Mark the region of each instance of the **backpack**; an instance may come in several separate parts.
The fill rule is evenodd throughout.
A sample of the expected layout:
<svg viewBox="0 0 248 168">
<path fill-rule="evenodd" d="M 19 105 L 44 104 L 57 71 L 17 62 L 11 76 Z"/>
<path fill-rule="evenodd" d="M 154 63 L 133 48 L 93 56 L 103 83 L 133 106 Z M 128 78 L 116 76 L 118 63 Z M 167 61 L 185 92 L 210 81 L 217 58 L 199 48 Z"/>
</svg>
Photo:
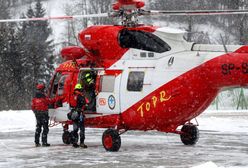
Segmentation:
<svg viewBox="0 0 248 168">
<path fill-rule="evenodd" d="M 79 113 L 74 109 L 72 109 L 67 115 L 68 119 L 74 121 L 78 120 L 79 118 Z"/>
</svg>

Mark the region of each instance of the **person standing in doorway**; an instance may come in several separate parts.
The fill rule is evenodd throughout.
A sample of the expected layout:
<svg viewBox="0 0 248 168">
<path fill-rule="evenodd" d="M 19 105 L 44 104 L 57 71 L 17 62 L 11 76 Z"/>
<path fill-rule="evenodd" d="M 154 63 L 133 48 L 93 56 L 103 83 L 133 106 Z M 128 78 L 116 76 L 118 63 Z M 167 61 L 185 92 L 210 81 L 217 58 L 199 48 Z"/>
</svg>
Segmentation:
<svg viewBox="0 0 248 168">
<path fill-rule="evenodd" d="M 89 102 L 87 107 L 86 110 L 95 112 L 96 110 L 96 102 L 95 85 L 95 76 L 94 72 L 88 72 L 84 74 L 82 82 L 83 82 L 84 90 L 83 88 L 86 97 L 87 97 Z"/>
</svg>

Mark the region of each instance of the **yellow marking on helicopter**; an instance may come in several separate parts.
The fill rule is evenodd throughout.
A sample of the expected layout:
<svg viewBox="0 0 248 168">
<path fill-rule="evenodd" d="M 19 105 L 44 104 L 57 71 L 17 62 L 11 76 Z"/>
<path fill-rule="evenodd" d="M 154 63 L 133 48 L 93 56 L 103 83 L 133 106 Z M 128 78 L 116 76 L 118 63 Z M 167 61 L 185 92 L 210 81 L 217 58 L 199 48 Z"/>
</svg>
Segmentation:
<svg viewBox="0 0 248 168">
<path fill-rule="evenodd" d="M 151 99 L 151 100 L 141 104 L 137 109 L 136 111 L 140 113 L 141 117 L 144 117 L 144 109 L 147 113 L 148 112 L 153 109 L 157 107 L 158 104 L 165 102 L 171 99 L 171 96 L 167 95 L 166 91 L 162 91 L 158 94 L 161 96 L 153 96 Z"/>
<path fill-rule="evenodd" d="M 63 65 L 63 68 L 75 68 L 76 67 L 75 63 L 67 63 Z"/>
</svg>

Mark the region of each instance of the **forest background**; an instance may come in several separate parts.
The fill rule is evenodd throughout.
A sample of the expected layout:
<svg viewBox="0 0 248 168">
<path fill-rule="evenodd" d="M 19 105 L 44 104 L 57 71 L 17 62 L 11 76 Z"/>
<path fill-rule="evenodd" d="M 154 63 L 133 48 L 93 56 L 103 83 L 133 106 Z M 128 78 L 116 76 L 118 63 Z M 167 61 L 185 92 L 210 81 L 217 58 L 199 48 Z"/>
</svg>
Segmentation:
<svg viewBox="0 0 248 168">
<path fill-rule="evenodd" d="M 13 110 L 30 109 L 30 102 L 34 93 L 36 82 L 42 82 L 48 84 L 56 66 L 62 61 L 59 55 L 60 48 L 69 45 L 80 45 L 77 36 L 79 31 L 91 25 L 108 24 L 117 24 L 118 20 L 109 18 L 94 18 L 90 19 L 63 21 L 62 25 L 56 27 L 51 21 L 28 22 L 14 23 L 0 23 L 0 110 Z M 189 32 L 185 38 L 189 41 L 207 44 L 223 44 L 224 40 L 225 45 L 232 44 L 248 45 L 248 20 L 246 15 L 199 16 L 166 16 L 141 18 L 141 22 L 161 26 L 169 26 L 183 29 Z M 52 11 L 59 11 L 67 15 L 76 15 L 98 13 L 103 13 L 111 11 L 111 5 L 115 0 L 73 0 L 69 1 L 63 0 L 58 1 L 59 6 L 50 6 L 51 3 L 58 0 L 0 0 L 0 19 L 42 17 L 47 16 Z M 244 9 L 248 9 L 248 1 L 244 0 L 150 0 L 146 0 L 146 9 L 159 10 L 185 10 Z M 244 88 L 232 89 L 220 93 L 210 108 L 221 109 L 248 109 L 247 101 L 248 95 L 248 90 Z M 225 39 L 221 40 L 221 36 Z"/>
</svg>

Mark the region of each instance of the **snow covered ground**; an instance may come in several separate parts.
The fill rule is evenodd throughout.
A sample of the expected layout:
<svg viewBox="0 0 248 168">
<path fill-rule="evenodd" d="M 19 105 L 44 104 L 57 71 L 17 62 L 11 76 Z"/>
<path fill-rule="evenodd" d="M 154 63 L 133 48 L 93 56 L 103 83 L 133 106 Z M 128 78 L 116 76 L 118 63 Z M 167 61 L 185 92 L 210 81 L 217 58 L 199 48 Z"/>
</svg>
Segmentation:
<svg viewBox="0 0 248 168">
<path fill-rule="evenodd" d="M 112 153 L 106 152 L 101 143 L 101 137 L 104 129 L 86 129 L 86 144 L 90 147 L 87 149 L 75 149 L 70 146 L 64 145 L 61 140 L 62 128 L 59 126 L 51 128 L 48 139 L 52 146 L 48 148 L 35 148 L 33 141 L 35 123 L 35 119 L 31 111 L 4 111 L 0 113 L 0 167 L 4 168 L 9 167 L 22 168 L 44 167 L 55 168 L 60 167 L 64 168 L 93 167 L 99 167 L 103 168 L 112 167 L 129 168 L 133 167 L 170 168 L 190 168 L 201 164 L 212 165 L 212 162 L 219 167 L 232 168 L 243 168 L 248 167 L 248 121 L 248 112 L 241 111 L 237 112 L 231 112 L 225 111 L 220 112 L 208 111 L 202 114 L 198 119 L 200 134 L 199 142 L 194 146 L 183 146 L 178 135 L 171 134 L 167 134 L 155 131 L 142 132 L 138 131 L 131 131 L 121 135 L 122 141 L 122 145 L 119 152 Z"/>
</svg>

